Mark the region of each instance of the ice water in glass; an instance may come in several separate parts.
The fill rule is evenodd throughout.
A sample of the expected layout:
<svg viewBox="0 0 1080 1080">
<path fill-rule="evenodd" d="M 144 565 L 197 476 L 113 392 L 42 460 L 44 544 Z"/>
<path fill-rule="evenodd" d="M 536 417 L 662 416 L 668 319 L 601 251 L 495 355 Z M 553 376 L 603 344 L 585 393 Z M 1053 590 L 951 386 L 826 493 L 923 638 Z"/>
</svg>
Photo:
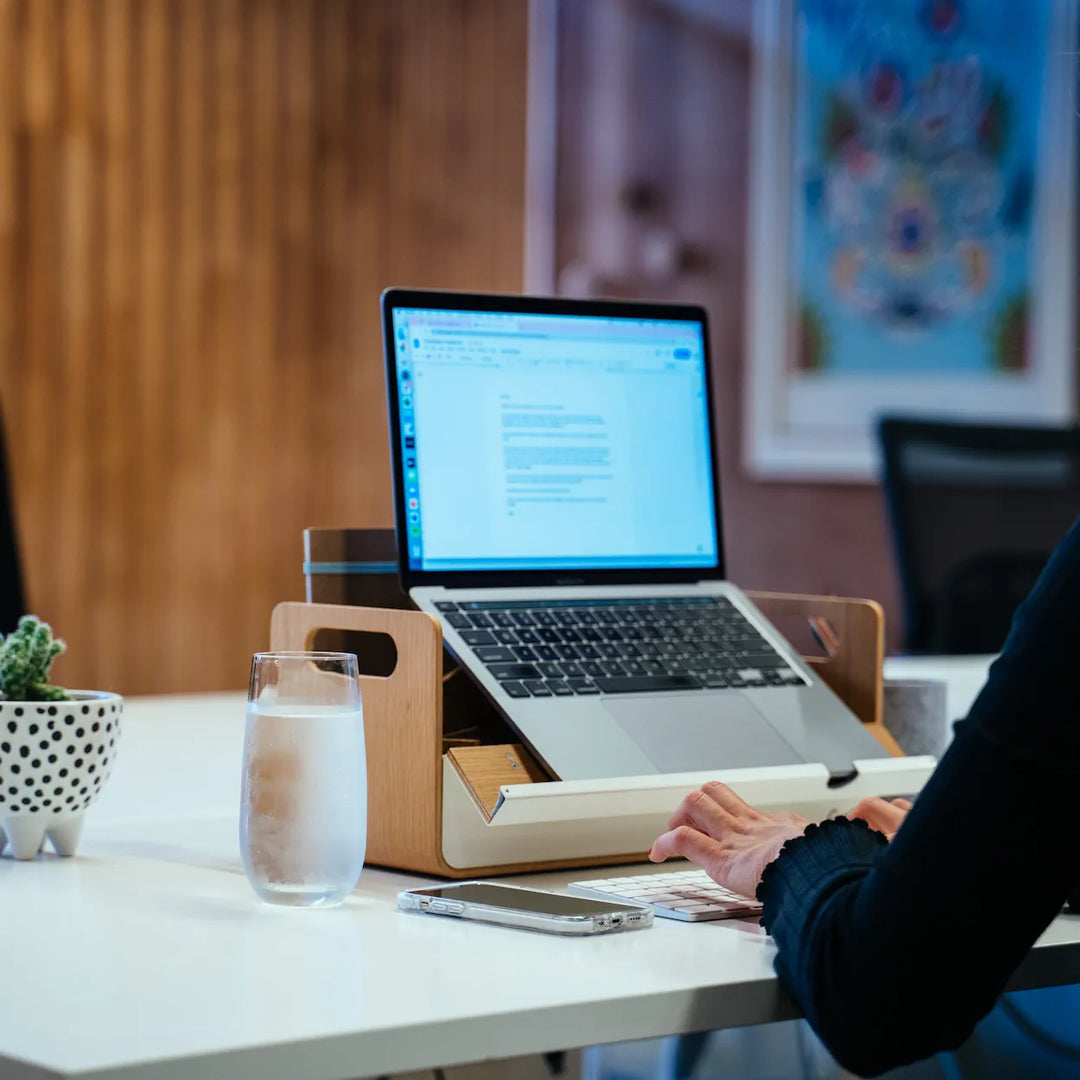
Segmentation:
<svg viewBox="0 0 1080 1080">
<path fill-rule="evenodd" d="M 240 832 L 241 850 L 248 878 L 260 898 L 271 903 L 296 906 L 328 906 L 341 903 L 355 887 L 364 864 L 367 826 L 367 793 L 364 730 L 354 654 L 257 654 L 253 663 L 245 739 Z"/>
</svg>

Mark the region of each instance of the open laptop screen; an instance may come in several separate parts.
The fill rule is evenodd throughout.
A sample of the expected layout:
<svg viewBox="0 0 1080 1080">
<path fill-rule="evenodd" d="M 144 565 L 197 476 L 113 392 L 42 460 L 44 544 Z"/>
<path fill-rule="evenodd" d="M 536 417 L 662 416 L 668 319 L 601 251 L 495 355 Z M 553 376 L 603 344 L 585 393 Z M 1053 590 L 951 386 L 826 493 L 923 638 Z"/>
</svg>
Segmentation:
<svg viewBox="0 0 1080 1080">
<path fill-rule="evenodd" d="M 394 307 L 392 319 L 400 459 L 409 570 L 434 572 L 707 568 L 719 565 L 703 327 L 697 320 Z"/>
</svg>

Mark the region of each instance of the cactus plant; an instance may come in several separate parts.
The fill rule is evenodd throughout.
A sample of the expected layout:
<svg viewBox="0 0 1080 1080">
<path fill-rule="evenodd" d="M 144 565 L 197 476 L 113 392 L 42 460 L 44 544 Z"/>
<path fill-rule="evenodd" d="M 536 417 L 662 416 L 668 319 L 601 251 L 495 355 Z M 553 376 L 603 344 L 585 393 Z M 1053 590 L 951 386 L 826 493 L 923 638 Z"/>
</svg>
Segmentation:
<svg viewBox="0 0 1080 1080">
<path fill-rule="evenodd" d="M 21 618 L 17 629 L 5 638 L 0 638 L 0 699 L 12 701 L 69 701 L 66 690 L 48 683 L 48 672 L 53 660 L 67 647 L 62 640 L 53 639 L 51 627 L 34 616 L 28 615 Z"/>
</svg>

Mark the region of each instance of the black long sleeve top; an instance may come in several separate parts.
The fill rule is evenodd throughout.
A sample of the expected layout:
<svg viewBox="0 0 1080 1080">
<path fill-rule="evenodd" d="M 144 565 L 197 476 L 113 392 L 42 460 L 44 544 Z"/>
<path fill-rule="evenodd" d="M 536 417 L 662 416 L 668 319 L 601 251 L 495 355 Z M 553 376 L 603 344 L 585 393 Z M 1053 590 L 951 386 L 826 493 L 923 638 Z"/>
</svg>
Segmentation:
<svg viewBox="0 0 1080 1080">
<path fill-rule="evenodd" d="M 789 842 L 764 874 L 757 894 L 763 902 L 763 923 L 778 945 L 776 972 L 832 1053 L 845 1067 L 867 1077 L 959 1045 L 994 1004 L 1014 970 L 1080 878 L 1080 520 L 1060 544 L 1029 597 L 1018 610 L 1001 655 L 991 667 L 986 684 L 891 845 L 860 821 L 830 820 Z"/>
</svg>

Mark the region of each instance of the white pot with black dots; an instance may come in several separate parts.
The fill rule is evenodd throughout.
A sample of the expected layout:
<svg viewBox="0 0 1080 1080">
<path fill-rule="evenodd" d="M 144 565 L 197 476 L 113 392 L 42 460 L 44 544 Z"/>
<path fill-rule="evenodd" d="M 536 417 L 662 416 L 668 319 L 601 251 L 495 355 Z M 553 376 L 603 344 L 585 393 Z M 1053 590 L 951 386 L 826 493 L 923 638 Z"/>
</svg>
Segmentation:
<svg viewBox="0 0 1080 1080">
<path fill-rule="evenodd" d="M 119 737 L 123 700 L 118 694 L 69 690 L 69 701 L 0 701 L 0 855 L 9 843 L 16 859 L 33 860 L 48 839 L 59 856 L 75 855 L 85 812 L 100 793 L 112 769 Z"/>
</svg>

